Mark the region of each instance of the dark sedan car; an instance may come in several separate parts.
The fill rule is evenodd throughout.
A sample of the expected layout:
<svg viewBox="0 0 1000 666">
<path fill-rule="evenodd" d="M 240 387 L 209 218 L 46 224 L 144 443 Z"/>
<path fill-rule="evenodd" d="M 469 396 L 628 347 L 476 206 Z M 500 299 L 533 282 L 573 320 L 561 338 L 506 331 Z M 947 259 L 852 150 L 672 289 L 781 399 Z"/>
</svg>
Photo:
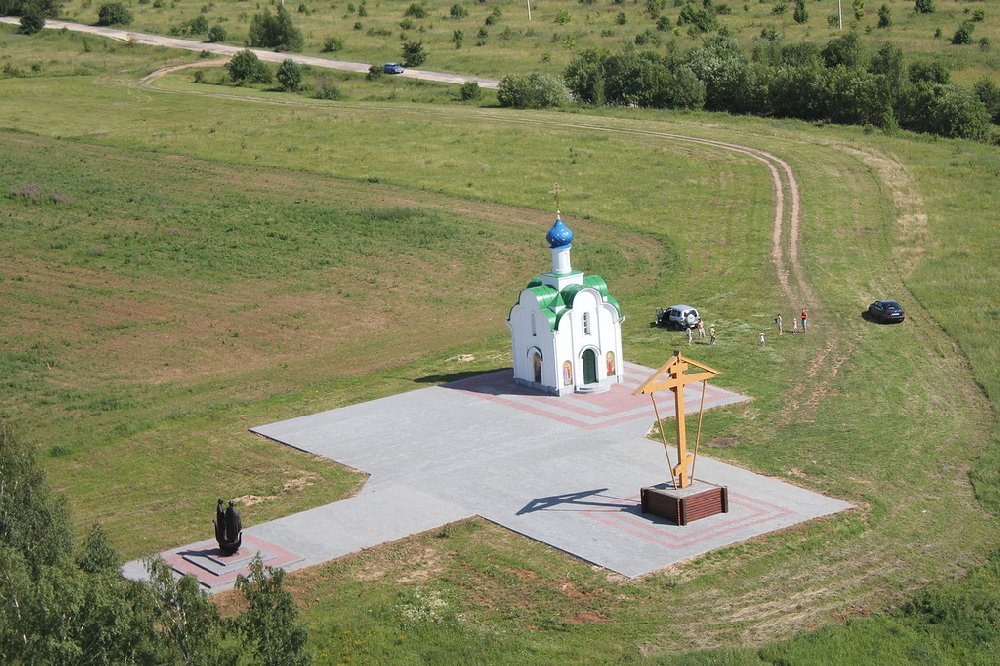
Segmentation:
<svg viewBox="0 0 1000 666">
<path fill-rule="evenodd" d="M 897 301 L 893 300 L 877 300 L 870 305 L 867 312 L 873 320 L 884 323 L 898 323 L 904 321 L 905 315 L 905 311 Z"/>
</svg>

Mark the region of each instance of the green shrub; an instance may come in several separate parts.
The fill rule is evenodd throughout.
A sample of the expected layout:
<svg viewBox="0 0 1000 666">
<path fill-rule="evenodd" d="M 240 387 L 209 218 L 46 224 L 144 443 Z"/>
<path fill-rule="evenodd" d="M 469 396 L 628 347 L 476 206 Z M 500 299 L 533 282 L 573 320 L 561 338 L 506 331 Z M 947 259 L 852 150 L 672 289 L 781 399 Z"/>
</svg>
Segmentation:
<svg viewBox="0 0 1000 666">
<path fill-rule="evenodd" d="M 461 19 L 467 16 L 467 10 L 460 4 L 456 3 L 451 6 L 450 10 L 450 14 L 451 18 L 456 20 Z"/>
<path fill-rule="evenodd" d="M 315 96 L 317 99 L 332 100 L 337 100 L 342 98 L 341 90 L 337 87 L 327 75 L 322 75 L 317 80 Z"/>
<path fill-rule="evenodd" d="M 973 89 L 976 95 L 984 105 L 991 117 L 991 121 L 995 124 L 1000 124 L 1000 87 L 987 76 L 983 76 L 975 84 Z"/>
<path fill-rule="evenodd" d="M 864 4 L 866 0 L 852 0 L 852 10 L 855 21 L 860 21 L 864 19 L 865 15 Z"/>
<path fill-rule="evenodd" d="M 569 12 L 565 9 L 561 9 L 557 11 L 554 21 L 558 24 L 563 25 L 568 24 L 571 20 L 571 16 Z"/>
<path fill-rule="evenodd" d="M 216 25 L 209 29 L 207 36 L 207 40 L 210 42 L 220 42 L 225 41 L 227 37 L 227 33 L 224 27 L 220 25 Z"/>
<path fill-rule="evenodd" d="M 371 81 L 375 81 L 381 78 L 384 74 L 382 67 L 374 64 L 370 66 L 366 75 L 366 80 Z"/>
<path fill-rule="evenodd" d="M 97 24 L 101 26 L 124 25 L 129 25 L 133 20 L 133 15 L 122 2 L 105 3 L 99 8 Z"/>
<path fill-rule="evenodd" d="M 960 26 L 953 36 L 952 43 L 957 45 L 966 44 L 970 44 L 972 41 L 972 34 L 974 30 L 974 23 L 965 20 Z"/>
<path fill-rule="evenodd" d="M 480 100 L 483 95 L 480 85 L 474 81 L 467 81 L 460 86 L 459 92 L 460 98 L 464 101 Z"/>
<path fill-rule="evenodd" d="M 25 35 L 31 35 L 35 34 L 43 29 L 45 24 L 45 17 L 43 12 L 36 4 L 30 4 L 23 9 L 19 23 L 20 27 L 19 32 Z"/>
<path fill-rule="evenodd" d="M 274 79 L 271 70 L 264 63 L 260 61 L 256 54 L 249 50 L 243 50 L 234 55 L 226 67 L 232 81 L 240 85 L 247 83 L 269 83 Z"/>
<path fill-rule="evenodd" d="M 302 69 L 298 64 L 289 59 L 285 59 L 278 68 L 276 73 L 276 77 L 283 90 L 288 91 L 293 91 L 297 90 L 301 87 L 302 77 Z"/>
<path fill-rule="evenodd" d="M 266 10 L 253 16 L 250 26 L 247 41 L 248 46 L 264 48 L 270 48 L 281 51 L 298 51 L 302 49 L 303 43 L 302 33 L 293 25 L 291 16 L 285 8 L 279 5 L 274 15 Z"/>
<path fill-rule="evenodd" d="M 808 18 L 808 13 L 805 4 L 805 0 L 795 0 L 795 7 L 793 13 L 793 18 L 796 23 L 805 23 Z"/>
<path fill-rule="evenodd" d="M 934 11 L 933 0 L 915 0 L 915 11 L 918 13 L 933 13 Z"/>
<path fill-rule="evenodd" d="M 411 3 L 405 11 L 404 16 L 419 19 L 427 18 L 427 9 L 423 4 Z"/>
<path fill-rule="evenodd" d="M 424 50 L 421 42 L 417 41 L 406 41 L 402 47 L 402 52 L 403 64 L 407 67 L 417 67 L 424 63 L 427 58 L 427 54 Z"/>
<path fill-rule="evenodd" d="M 886 4 L 882 4 L 878 10 L 877 14 L 878 18 L 877 24 L 877 28 L 884 29 L 891 27 L 892 22 L 890 9 Z"/>
<path fill-rule="evenodd" d="M 520 108 L 546 108 L 562 106 L 570 103 L 571 99 L 569 91 L 563 82 L 557 77 L 547 73 L 539 72 L 534 72 L 528 75 L 514 74 L 506 75 L 501 79 L 498 89 L 498 100 L 501 106 Z"/>
<path fill-rule="evenodd" d="M 327 53 L 332 53 L 343 49 L 344 43 L 342 39 L 334 37 L 329 37 L 323 42 L 322 52 Z"/>
</svg>

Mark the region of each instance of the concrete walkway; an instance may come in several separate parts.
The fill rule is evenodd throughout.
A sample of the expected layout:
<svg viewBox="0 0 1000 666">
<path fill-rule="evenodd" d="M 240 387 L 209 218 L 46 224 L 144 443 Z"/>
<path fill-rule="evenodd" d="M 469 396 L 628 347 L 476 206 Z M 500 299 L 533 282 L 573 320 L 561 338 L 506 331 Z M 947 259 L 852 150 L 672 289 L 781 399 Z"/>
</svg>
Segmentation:
<svg viewBox="0 0 1000 666">
<path fill-rule="evenodd" d="M 96 26 L 51 19 L 46 19 L 45 28 L 55 30 L 62 29 L 89 34 L 119 41 L 172 48 L 231 56 L 248 47 L 214 42 L 205 42 L 102 26 Z M 321 68 L 362 73 L 368 73 L 370 63 L 334 60 L 320 57 L 250 48 L 261 60 L 278 63 L 288 59 L 300 64 Z M 413 69 L 408 69 L 398 77 L 454 84 L 461 84 L 467 82 L 475 82 L 485 88 L 497 88 L 500 82 L 492 79 Z M 19 25 L 20 19 L 16 17 L 0 17 L 0 23 Z"/>
<path fill-rule="evenodd" d="M 212 539 L 163 553 L 177 571 L 195 574 L 212 591 L 228 589 L 254 553 L 260 551 L 267 564 L 293 570 L 425 531 L 475 514 L 571 554 L 632 578 L 732 543 L 847 508 L 851 505 L 702 456 L 697 462 L 697 478 L 730 487 L 730 512 L 679 527 L 639 511 L 639 488 L 662 483 L 669 477 L 662 445 L 643 436 L 655 420 L 649 398 L 630 393 L 652 370 L 626 363 L 627 383 L 602 394 L 555 397 L 533 394 L 513 384 L 509 369 L 326 412 L 254 428 L 253 432 L 372 474 L 358 496 L 246 529 L 244 549 L 232 558 L 218 558 Z M 708 408 L 744 401 L 749 398 L 710 385 L 705 397 Z M 657 399 L 662 417 L 673 416 L 669 395 Z M 126 564 L 126 574 L 140 579 L 144 574 L 140 562 Z M 698 411 L 700 400 L 689 400 L 689 413 Z M 689 395 L 700 395 L 700 386 L 694 384 Z"/>
</svg>

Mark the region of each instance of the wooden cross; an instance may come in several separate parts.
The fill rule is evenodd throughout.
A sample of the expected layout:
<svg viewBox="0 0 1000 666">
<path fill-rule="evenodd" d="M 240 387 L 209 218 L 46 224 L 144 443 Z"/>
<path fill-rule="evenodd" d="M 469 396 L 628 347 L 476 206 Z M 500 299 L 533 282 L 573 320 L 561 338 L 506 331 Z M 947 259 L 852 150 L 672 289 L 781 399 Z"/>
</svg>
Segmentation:
<svg viewBox="0 0 1000 666">
<path fill-rule="evenodd" d="M 684 397 L 684 387 L 688 384 L 699 381 L 705 382 L 720 373 L 715 370 L 682 356 L 679 351 L 675 351 L 674 356 L 653 374 L 634 391 L 632 395 L 649 394 L 652 400 L 658 424 L 660 420 L 654 396 L 655 391 L 670 389 L 674 394 L 677 434 L 678 464 L 670 469 L 675 488 L 688 488 L 693 480 L 693 470 L 697 455 L 697 442 L 693 456 L 687 451 Z M 684 375 L 691 365 L 703 371 L 699 373 Z M 703 388 L 701 414 L 699 418 L 699 444 L 701 416 L 704 412 L 704 385 Z M 661 424 L 661 435 L 665 449 L 668 447 Z M 670 465 L 668 454 L 667 459 Z"/>
</svg>

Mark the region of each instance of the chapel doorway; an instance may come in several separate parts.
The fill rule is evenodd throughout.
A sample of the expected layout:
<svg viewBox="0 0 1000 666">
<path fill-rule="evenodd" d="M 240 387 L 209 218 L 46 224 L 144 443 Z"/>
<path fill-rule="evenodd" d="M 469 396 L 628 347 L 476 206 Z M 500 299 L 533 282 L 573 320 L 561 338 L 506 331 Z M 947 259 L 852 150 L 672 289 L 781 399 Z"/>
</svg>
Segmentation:
<svg viewBox="0 0 1000 666">
<path fill-rule="evenodd" d="M 596 354 L 593 349 L 585 349 L 582 356 L 583 364 L 583 368 L 584 384 L 590 384 L 597 383 L 596 358 Z"/>
</svg>

